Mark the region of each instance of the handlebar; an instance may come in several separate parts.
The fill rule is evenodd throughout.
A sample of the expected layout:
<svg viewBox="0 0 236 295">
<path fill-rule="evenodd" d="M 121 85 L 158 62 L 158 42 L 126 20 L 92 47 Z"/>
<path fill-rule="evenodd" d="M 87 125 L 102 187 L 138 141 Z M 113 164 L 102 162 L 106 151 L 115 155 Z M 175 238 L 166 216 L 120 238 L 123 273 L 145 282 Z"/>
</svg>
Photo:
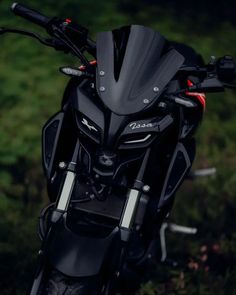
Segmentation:
<svg viewBox="0 0 236 295">
<path fill-rule="evenodd" d="M 18 3 L 12 3 L 11 9 L 15 14 L 24 18 L 46 29 L 47 33 L 48 33 L 54 38 L 50 40 L 46 39 L 42 42 L 42 38 L 39 37 L 27 31 L 26 34 L 34 37 L 46 45 L 53 47 L 58 50 L 62 50 L 65 52 L 70 52 L 78 56 L 82 63 L 86 65 L 89 69 L 90 65 L 87 59 L 83 54 L 83 50 L 87 50 L 90 54 L 95 55 L 95 44 L 88 37 L 88 30 L 74 22 L 69 19 L 62 19 L 55 17 L 48 17 L 34 10 L 23 5 Z"/>
<path fill-rule="evenodd" d="M 24 18 L 36 24 L 45 28 L 47 28 L 48 23 L 51 21 L 51 18 L 47 17 L 40 13 L 35 10 L 29 8 L 24 5 L 20 4 L 15 2 L 15 3 L 12 4 L 11 9 L 15 14 Z"/>
<path fill-rule="evenodd" d="M 227 82 L 231 82 L 235 80 L 236 78 L 236 64 L 232 56 L 226 55 L 225 56 L 219 59 L 217 63 L 217 72 L 219 79 L 224 81 Z"/>
<path fill-rule="evenodd" d="M 62 50 L 65 52 L 70 52 L 78 56 L 83 64 L 89 68 L 90 65 L 87 59 L 83 54 L 83 51 L 86 50 L 96 58 L 96 46 L 94 42 L 88 38 L 88 30 L 69 19 L 60 19 L 56 17 L 48 17 L 33 9 L 16 2 L 12 4 L 11 9 L 15 14 L 24 18 L 46 29 L 46 31 L 54 38 L 50 39 L 45 39 L 40 37 L 40 36 L 30 32 L 25 32 L 25 34 L 34 37 L 44 44 L 53 47 L 58 50 Z M 200 90 L 210 92 L 223 91 L 224 87 L 236 89 L 235 81 L 236 79 L 236 64 L 231 56 L 225 56 L 210 63 L 204 67 L 192 67 L 184 66 L 179 70 L 177 75 L 187 77 L 190 75 L 197 76 L 202 82 L 188 88 L 180 90 L 179 92 Z M 7 32 L 13 32 L 24 33 L 22 30 L 9 30 L 2 28 L 0 34 Z"/>
</svg>

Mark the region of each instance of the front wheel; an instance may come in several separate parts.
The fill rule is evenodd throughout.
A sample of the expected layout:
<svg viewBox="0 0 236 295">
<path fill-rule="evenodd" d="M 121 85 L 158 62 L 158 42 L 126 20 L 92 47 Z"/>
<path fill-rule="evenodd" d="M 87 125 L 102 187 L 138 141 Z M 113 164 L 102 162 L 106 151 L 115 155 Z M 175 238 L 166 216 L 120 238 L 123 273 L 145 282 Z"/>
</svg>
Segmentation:
<svg viewBox="0 0 236 295">
<path fill-rule="evenodd" d="M 52 271 L 42 295 L 98 295 L 102 294 L 98 290 L 98 285 L 94 279 L 90 278 L 85 278 L 81 279 L 64 276 L 64 275 L 56 271 Z"/>
</svg>

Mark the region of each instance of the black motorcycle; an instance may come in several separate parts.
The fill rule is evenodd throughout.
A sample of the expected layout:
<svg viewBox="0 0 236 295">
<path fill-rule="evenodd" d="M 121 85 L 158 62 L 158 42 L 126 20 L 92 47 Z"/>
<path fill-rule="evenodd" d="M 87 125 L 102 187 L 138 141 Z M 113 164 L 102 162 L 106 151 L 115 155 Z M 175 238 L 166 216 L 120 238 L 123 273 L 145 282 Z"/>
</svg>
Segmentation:
<svg viewBox="0 0 236 295">
<path fill-rule="evenodd" d="M 39 235 L 42 240 L 42 246 L 38 255 L 38 264 L 29 295 L 90 295 L 101 294 L 106 295 L 117 294 L 133 294 L 145 277 L 151 265 L 159 259 L 159 232 L 173 205 L 175 192 L 189 173 L 195 154 L 194 134 L 201 120 L 205 106 L 205 92 L 213 92 L 224 91 L 224 88 L 235 88 L 236 66 L 232 57 L 228 56 L 218 59 L 214 58 L 205 66 L 199 56 L 187 46 L 169 42 L 155 30 L 138 25 L 132 25 L 111 31 L 98 33 L 96 43 L 89 38 L 87 29 L 68 19 L 50 18 L 15 2 L 11 7 L 14 13 L 46 29 L 51 38 L 44 38 L 37 34 L 24 30 L 0 28 L 0 33 L 17 33 L 35 38 L 43 44 L 54 48 L 59 51 L 72 54 L 82 62 L 80 67 L 62 67 L 59 71 L 71 77 L 65 92 L 60 110 L 44 125 L 42 138 L 43 154 L 43 166 L 47 180 L 50 205 L 42 210 L 39 223 Z"/>
</svg>

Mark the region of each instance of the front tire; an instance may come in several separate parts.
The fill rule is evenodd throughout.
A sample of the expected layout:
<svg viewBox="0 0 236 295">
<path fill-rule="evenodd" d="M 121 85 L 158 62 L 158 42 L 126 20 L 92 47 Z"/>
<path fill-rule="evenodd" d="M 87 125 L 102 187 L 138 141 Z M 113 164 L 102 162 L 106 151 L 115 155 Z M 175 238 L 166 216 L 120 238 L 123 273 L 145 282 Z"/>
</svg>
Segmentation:
<svg viewBox="0 0 236 295">
<path fill-rule="evenodd" d="M 57 271 L 52 271 L 45 289 L 46 290 L 39 295 L 97 295 L 102 294 L 98 291 L 98 287 L 94 279 L 90 278 L 79 279 L 65 276 Z"/>
</svg>

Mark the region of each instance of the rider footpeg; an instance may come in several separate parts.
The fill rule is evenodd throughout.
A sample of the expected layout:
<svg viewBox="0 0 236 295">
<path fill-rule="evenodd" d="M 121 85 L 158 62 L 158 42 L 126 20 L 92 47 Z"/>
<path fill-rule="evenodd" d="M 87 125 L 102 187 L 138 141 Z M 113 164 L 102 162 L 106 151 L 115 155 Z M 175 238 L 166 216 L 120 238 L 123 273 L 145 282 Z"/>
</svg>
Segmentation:
<svg viewBox="0 0 236 295">
<path fill-rule="evenodd" d="M 169 223 L 168 225 L 168 229 L 172 232 L 187 234 L 196 234 L 197 232 L 197 228 L 188 227 L 179 225 L 173 223 Z"/>
<path fill-rule="evenodd" d="M 166 238 L 165 233 L 166 229 L 168 229 L 172 232 L 176 233 L 191 234 L 196 234 L 197 232 L 197 228 L 188 227 L 180 225 L 179 225 L 172 223 L 168 223 L 166 222 L 162 224 L 160 231 L 160 235 L 161 251 L 161 262 L 162 262 L 166 261 L 167 255 Z"/>
</svg>

